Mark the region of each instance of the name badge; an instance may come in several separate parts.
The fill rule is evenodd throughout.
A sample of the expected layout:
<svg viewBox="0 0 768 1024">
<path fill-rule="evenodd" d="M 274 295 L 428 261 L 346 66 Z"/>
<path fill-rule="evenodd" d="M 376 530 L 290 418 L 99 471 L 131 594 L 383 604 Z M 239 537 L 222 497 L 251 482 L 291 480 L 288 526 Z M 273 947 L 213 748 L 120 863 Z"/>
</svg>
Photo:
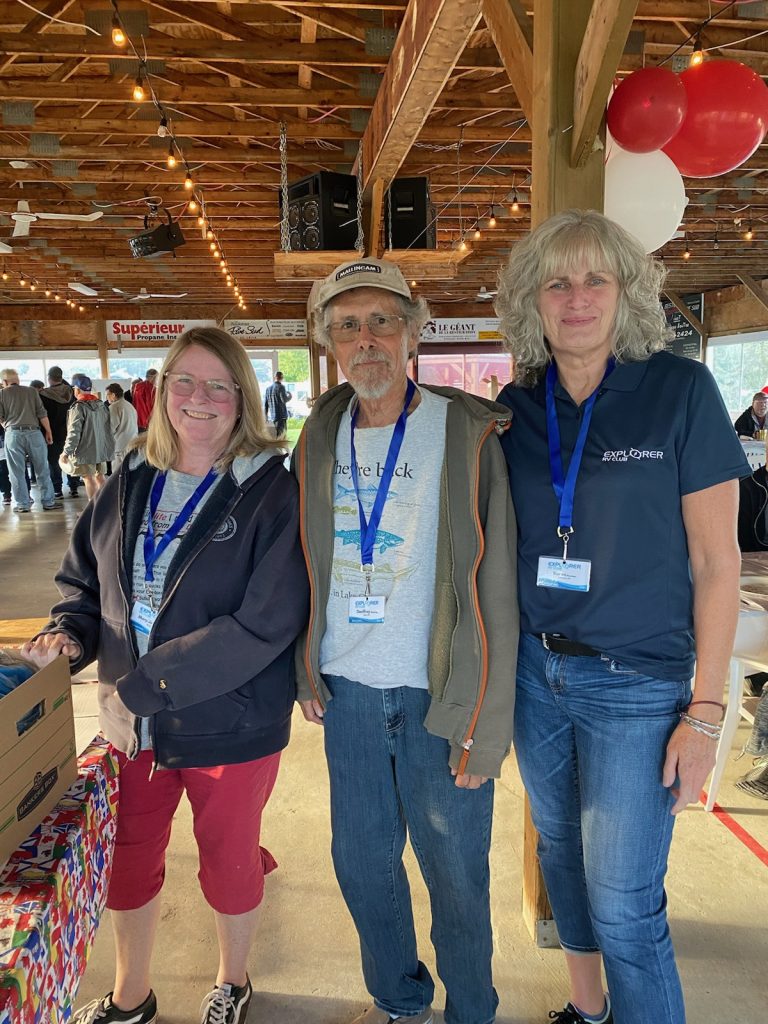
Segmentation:
<svg viewBox="0 0 768 1024">
<path fill-rule="evenodd" d="M 540 556 L 538 562 L 537 586 L 550 588 L 585 592 L 589 590 L 591 570 L 591 561 L 570 559 L 564 560 L 557 556 Z"/>
<path fill-rule="evenodd" d="M 382 596 L 349 596 L 349 622 L 357 624 L 375 624 L 384 622 L 386 598 Z"/>
<path fill-rule="evenodd" d="M 134 604 L 131 613 L 130 622 L 136 631 L 148 636 L 156 619 L 157 613 L 147 604 L 137 600 Z"/>
</svg>

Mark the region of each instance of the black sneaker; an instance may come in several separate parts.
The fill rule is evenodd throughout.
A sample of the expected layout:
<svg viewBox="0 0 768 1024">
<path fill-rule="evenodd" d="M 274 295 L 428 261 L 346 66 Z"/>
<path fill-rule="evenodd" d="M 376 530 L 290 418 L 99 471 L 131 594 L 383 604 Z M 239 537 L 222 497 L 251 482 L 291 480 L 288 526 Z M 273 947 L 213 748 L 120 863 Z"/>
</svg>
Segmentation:
<svg viewBox="0 0 768 1024">
<path fill-rule="evenodd" d="M 216 985 L 205 997 L 200 1008 L 200 1024 L 245 1024 L 252 993 L 251 981 L 247 978 L 245 986 L 235 986 L 230 984 Z"/>
<path fill-rule="evenodd" d="M 4 495 L 3 500 L 3 504 L 6 505 L 10 505 L 12 501 L 12 499 L 11 495 Z"/>
<path fill-rule="evenodd" d="M 569 1002 L 562 1011 L 550 1011 L 548 1015 L 550 1020 L 558 1024 L 590 1024 L 574 1006 Z M 600 1024 L 613 1024 L 613 1015 L 608 1005 L 608 1014 Z"/>
<path fill-rule="evenodd" d="M 54 494 L 54 498 L 57 499 L 62 499 L 63 497 L 63 493 L 61 492 L 55 492 Z"/>
<path fill-rule="evenodd" d="M 125 1011 L 119 1009 L 113 1005 L 111 992 L 101 999 L 92 1001 L 75 1013 L 70 1024 L 157 1024 L 157 1004 L 155 994 L 151 989 L 149 995 L 143 1003 L 132 1010 Z"/>
</svg>

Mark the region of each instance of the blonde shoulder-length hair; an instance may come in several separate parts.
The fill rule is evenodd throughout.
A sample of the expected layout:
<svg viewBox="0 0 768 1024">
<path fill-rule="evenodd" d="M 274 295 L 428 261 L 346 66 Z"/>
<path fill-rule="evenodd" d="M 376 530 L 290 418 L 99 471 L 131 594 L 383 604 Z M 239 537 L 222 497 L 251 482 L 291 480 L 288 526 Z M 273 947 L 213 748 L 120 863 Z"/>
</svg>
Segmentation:
<svg viewBox="0 0 768 1024">
<path fill-rule="evenodd" d="M 660 302 L 660 293 L 666 273 L 664 267 L 645 252 L 637 239 L 618 224 L 596 211 L 568 210 L 550 217 L 513 248 L 506 266 L 500 271 L 498 295 L 495 307 L 500 319 L 506 346 L 514 359 L 514 383 L 526 385 L 535 381 L 552 358 L 538 307 L 539 291 L 544 282 L 579 268 L 586 260 L 590 269 L 607 271 L 615 275 L 620 288 L 614 326 L 613 352 L 618 362 L 642 361 L 663 348 L 674 333 L 668 328 Z"/>
<path fill-rule="evenodd" d="M 178 436 L 170 421 L 166 406 L 167 383 L 166 375 L 191 346 L 199 346 L 219 359 L 240 388 L 239 397 L 240 410 L 228 444 L 216 466 L 225 470 L 237 456 L 251 456 L 268 449 L 284 450 L 282 443 L 268 435 L 259 386 L 252 366 L 242 345 L 225 331 L 215 328 L 193 328 L 183 333 L 171 346 L 156 378 L 156 393 L 154 406 L 146 434 L 139 435 L 131 446 L 135 448 L 143 448 L 147 462 L 158 470 L 172 469 L 178 462 L 180 455 Z"/>
</svg>

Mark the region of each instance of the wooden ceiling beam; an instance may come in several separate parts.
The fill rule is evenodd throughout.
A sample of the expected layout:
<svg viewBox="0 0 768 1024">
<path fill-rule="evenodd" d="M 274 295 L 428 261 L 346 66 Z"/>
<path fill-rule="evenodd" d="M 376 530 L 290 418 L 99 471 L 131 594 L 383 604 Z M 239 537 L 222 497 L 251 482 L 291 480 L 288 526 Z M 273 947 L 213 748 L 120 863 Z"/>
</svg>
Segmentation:
<svg viewBox="0 0 768 1024">
<path fill-rule="evenodd" d="M 577 62 L 574 83 L 574 102 L 571 156 L 572 167 L 582 167 L 593 150 L 603 118 L 611 84 L 615 77 L 632 24 L 638 0 L 594 0 Z"/>
<path fill-rule="evenodd" d="M 237 88 L 202 86 L 197 88 L 181 87 L 166 87 L 161 92 L 163 105 L 168 106 L 233 106 L 290 108 L 307 105 L 307 91 L 300 89 L 261 89 L 245 87 Z M 51 84 L 33 79 L 0 80 L 0 101 L 25 99 L 64 102 L 82 102 L 84 92 L 82 82 Z M 441 109 L 460 110 L 504 110 L 513 111 L 519 109 L 516 99 L 511 93 L 500 93 L 445 91 L 431 102 Z M 363 97 L 351 90 L 314 90 L 311 96 L 312 108 L 372 109 L 376 101 L 369 97 Z M 118 102 L 129 99 L 127 85 L 100 82 L 89 82 L 87 89 L 88 99 L 94 102 Z M 428 110 L 420 115 L 425 121 Z M 459 0 L 443 0 L 453 3 Z"/>
<path fill-rule="evenodd" d="M 407 10 L 363 137 L 362 165 L 366 197 L 370 200 L 373 181 L 381 179 L 386 189 L 402 164 L 444 89 L 446 83 L 480 18 L 480 0 L 412 0 Z M 456 96 L 445 91 L 441 105 L 451 106 Z"/>
<path fill-rule="evenodd" d="M 507 75 L 514 89 L 526 118 L 530 122 L 532 118 L 533 48 L 533 34 L 532 23 L 519 0 L 483 0 L 483 17 L 496 47 Z"/>
<path fill-rule="evenodd" d="M 35 37 L 51 25 L 51 18 L 57 17 L 66 11 L 75 0 L 49 0 L 32 19 L 27 22 L 23 27 L 20 34 Z M 5 50 L 0 60 L 0 73 L 12 64 L 16 58 L 17 54 Z"/>
<path fill-rule="evenodd" d="M 302 19 L 308 19 L 321 26 L 348 38 L 364 43 L 366 39 L 366 30 L 364 24 L 359 20 L 347 14 L 321 7 L 310 9 L 306 8 L 296 9 L 294 4 L 270 0 L 271 6 Z"/>
<path fill-rule="evenodd" d="M 147 5 L 152 8 L 167 12 L 178 16 L 182 21 L 211 29 L 219 33 L 226 39 L 258 42 L 263 40 L 263 33 L 250 27 L 248 24 L 212 9 L 209 4 L 190 3 L 177 0 L 146 0 Z"/>
<path fill-rule="evenodd" d="M 364 46 L 352 41 L 324 40 L 311 44 L 267 38 L 261 35 L 258 40 L 237 40 L 177 38 L 151 35 L 146 37 L 147 59 L 223 60 L 283 66 L 305 64 L 368 67 L 387 67 L 390 57 L 367 53 Z M 25 34 L 0 33 L 0 51 L 8 55 L 25 55 L 37 58 L 83 56 L 107 60 L 122 59 L 136 61 L 132 54 L 116 51 L 109 37 L 59 35 L 32 36 Z M 455 66 L 467 70 L 498 69 L 501 63 L 494 48 L 467 49 Z"/>
<path fill-rule="evenodd" d="M 760 303 L 764 310 L 768 310 L 768 293 L 763 288 L 760 283 L 756 278 L 746 274 L 738 274 L 737 276 L 749 293 Z"/>
</svg>

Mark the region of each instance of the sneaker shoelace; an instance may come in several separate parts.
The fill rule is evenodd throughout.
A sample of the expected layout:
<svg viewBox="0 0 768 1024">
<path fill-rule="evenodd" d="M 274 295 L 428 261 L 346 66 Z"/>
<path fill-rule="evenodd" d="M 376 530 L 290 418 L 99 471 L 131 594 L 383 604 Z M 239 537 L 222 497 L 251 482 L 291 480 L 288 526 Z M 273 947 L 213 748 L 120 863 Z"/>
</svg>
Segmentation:
<svg viewBox="0 0 768 1024">
<path fill-rule="evenodd" d="M 75 1018 L 78 1024 L 93 1024 L 107 1017 L 108 1011 L 105 1007 L 103 998 L 94 1000 L 82 1007 Z"/>
<path fill-rule="evenodd" d="M 560 1011 L 550 1011 L 548 1015 L 551 1020 L 557 1024 L 584 1024 L 584 1019 L 573 1007 L 570 1003 Z"/>
<path fill-rule="evenodd" d="M 207 994 L 201 1005 L 201 1024 L 234 1024 L 235 1004 L 234 999 L 218 987 Z"/>
</svg>

